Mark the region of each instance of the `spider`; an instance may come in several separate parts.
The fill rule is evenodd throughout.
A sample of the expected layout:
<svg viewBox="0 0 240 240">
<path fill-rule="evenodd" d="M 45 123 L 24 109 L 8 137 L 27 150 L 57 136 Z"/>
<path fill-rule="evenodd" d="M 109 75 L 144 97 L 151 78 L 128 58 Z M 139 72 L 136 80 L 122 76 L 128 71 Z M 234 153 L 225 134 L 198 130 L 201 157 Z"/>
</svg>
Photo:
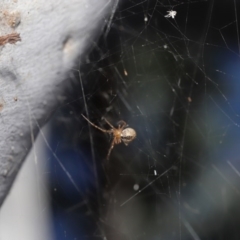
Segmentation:
<svg viewBox="0 0 240 240">
<path fill-rule="evenodd" d="M 166 12 L 169 14 L 165 15 L 166 18 L 170 18 L 170 17 L 174 19 L 177 13 L 177 11 L 175 11 L 171 10 Z"/>
<path fill-rule="evenodd" d="M 109 149 L 108 152 L 106 159 L 109 160 L 109 157 L 113 148 L 115 144 L 119 144 L 122 142 L 127 146 L 128 144 L 136 138 L 136 132 L 134 129 L 130 128 L 126 128 L 127 126 L 126 122 L 122 120 L 118 122 L 118 128 L 116 128 L 104 118 L 105 122 L 112 128 L 108 130 L 104 129 L 103 129 L 94 124 L 82 114 L 82 116 L 86 121 L 87 119 L 88 123 L 92 125 L 92 126 L 105 133 L 107 133 L 111 134 L 113 138 Z"/>
</svg>

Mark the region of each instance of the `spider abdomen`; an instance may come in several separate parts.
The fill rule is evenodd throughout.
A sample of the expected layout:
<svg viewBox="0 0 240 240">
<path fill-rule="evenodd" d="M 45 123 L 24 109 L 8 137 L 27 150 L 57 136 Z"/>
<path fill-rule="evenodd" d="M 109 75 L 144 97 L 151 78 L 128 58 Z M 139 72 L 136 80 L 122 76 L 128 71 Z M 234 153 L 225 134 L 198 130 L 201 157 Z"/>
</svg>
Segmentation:
<svg viewBox="0 0 240 240">
<path fill-rule="evenodd" d="M 136 134 L 137 135 L 135 130 L 131 128 L 127 128 L 123 130 L 122 129 L 121 138 L 123 142 L 126 146 L 133 140 L 136 138 Z"/>
</svg>

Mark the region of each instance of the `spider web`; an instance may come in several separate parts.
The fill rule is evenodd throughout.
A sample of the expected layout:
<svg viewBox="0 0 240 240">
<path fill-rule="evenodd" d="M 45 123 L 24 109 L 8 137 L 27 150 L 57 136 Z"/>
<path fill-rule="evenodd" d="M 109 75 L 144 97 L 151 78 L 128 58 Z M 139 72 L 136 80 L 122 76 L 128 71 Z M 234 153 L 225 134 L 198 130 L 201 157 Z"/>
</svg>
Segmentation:
<svg viewBox="0 0 240 240">
<path fill-rule="evenodd" d="M 224 1 L 203 0 L 189 1 L 129 1 L 121 2 L 113 12 L 99 41 L 92 44 L 92 49 L 86 59 L 82 59 L 69 74 L 70 83 L 65 101 L 56 112 L 51 122 L 51 137 L 46 140 L 49 156 L 50 188 L 53 222 L 56 239 L 240 239 L 239 227 L 240 215 L 238 204 L 240 193 L 239 142 L 240 138 L 239 115 L 239 56 L 240 52 L 239 29 L 239 4 L 236 0 Z M 116 127 L 118 121 L 123 120 L 137 132 L 137 138 L 126 147 L 124 144 L 114 145 L 108 165 L 105 161 L 112 137 L 88 125 L 81 115 L 86 115 L 89 120 L 101 128 L 110 129 L 105 123 L 103 117 Z M 166 18 L 167 11 L 177 11 L 175 18 Z"/>
</svg>

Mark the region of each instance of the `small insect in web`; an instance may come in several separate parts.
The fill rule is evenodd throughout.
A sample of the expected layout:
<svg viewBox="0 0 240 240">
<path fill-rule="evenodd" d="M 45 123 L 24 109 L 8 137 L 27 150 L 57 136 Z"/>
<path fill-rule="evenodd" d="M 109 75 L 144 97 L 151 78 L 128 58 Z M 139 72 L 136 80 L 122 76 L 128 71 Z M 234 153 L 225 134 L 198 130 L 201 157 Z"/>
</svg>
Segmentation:
<svg viewBox="0 0 240 240">
<path fill-rule="evenodd" d="M 166 18 L 170 18 L 170 17 L 174 19 L 177 13 L 177 11 L 175 11 L 171 10 L 166 12 L 169 14 L 165 15 Z"/>
<path fill-rule="evenodd" d="M 82 114 L 83 118 L 89 122 L 92 126 L 105 133 L 112 135 L 112 141 L 110 147 L 108 151 L 107 158 L 105 159 L 109 160 L 109 157 L 113 148 L 115 144 L 119 144 L 122 142 L 127 146 L 128 144 L 136 138 L 136 132 L 134 129 L 130 128 L 126 128 L 127 126 L 126 122 L 122 120 L 118 122 L 118 128 L 113 127 L 113 125 L 111 125 L 104 117 L 105 122 L 112 128 L 108 130 L 104 129 L 103 129 L 94 124 Z"/>
</svg>

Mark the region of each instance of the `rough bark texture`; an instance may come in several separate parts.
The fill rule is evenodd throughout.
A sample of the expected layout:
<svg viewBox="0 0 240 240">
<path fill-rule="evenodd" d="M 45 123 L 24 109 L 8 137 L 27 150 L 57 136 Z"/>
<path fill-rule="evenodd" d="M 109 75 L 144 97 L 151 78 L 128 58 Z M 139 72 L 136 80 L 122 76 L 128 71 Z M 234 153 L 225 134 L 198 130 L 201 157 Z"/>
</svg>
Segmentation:
<svg viewBox="0 0 240 240">
<path fill-rule="evenodd" d="M 37 0 L 33 1 L 23 0 L 19 1 L 15 0 L 1 0 L 0 8 L 0 115 L 1 122 L 0 127 L 0 205 L 1 205 L 10 188 L 23 161 L 26 156 L 39 129 L 59 103 L 66 84 L 67 74 L 77 60 L 85 53 L 89 43 L 94 40 L 94 36 L 99 33 L 105 22 L 106 18 L 111 11 L 114 0 Z"/>
</svg>

